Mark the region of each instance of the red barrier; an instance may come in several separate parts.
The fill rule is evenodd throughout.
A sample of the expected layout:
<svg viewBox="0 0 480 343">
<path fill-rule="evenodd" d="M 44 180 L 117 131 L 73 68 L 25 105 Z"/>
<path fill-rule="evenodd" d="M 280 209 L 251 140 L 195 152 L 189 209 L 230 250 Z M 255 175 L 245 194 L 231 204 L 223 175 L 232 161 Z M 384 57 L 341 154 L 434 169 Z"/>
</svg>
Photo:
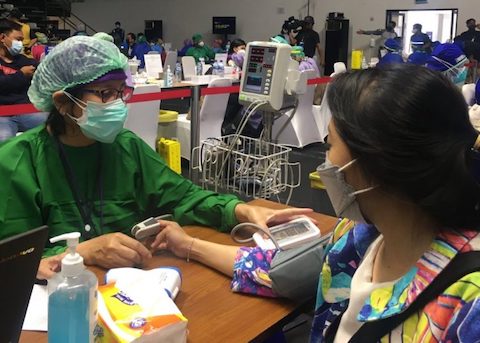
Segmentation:
<svg viewBox="0 0 480 343">
<path fill-rule="evenodd" d="M 309 79 L 307 82 L 308 85 L 322 84 L 329 83 L 331 81 L 331 77 L 321 77 L 319 78 Z"/>
<path fill-rule="evenodd" d="M 179 89 L 177 90 L 172 90 L 160 92 L 153 93 L 149 93 L 133 95 L 131 99 L 127 103 L 132 103 L 152 101 L 161 100 L 181 98 L 186 98 L 191 97 L 191 89 Z"/>
<path fill-rule="evenodd" d="M 216 87 L 206 88 L 202 88 L 200 93 L 202 96 L 209 95 L 223 94 L 234 93 L 239 93 L 240 89 L 240 86 L 231 86 L 227 87 Z"/>
<path fill-rule="evenodd" d="M 127 102 L 132 103 L 152 101 L 181 98 L 187 98 L 192 96 L 192 92 L 190 88 L 186 89 L 179 89 L 165 90 L 161 92 L 132 95 L 134 96 Z M 25 114 L 39 112 L 32 104 L 22 104 L 20 105 L 4 105 L 0 106 L 0 116 L 8 116 Z M 207 95 L 238 93 L 241 88 L 237 85 L 233 86 L 227 87 L 220 87 L 202 88 L 200 93 L 202 96 Z M 312 85 L 326 83 L 330 82 L 331 78 L 329 77 L 322 77 L 308 80 L 308 85 Z"/>
<path fill-rule="evenodd" d="M 0 116 L 15 115 L 25 114 L 39 112 L 33 105 L 29 104 L 21 104 L 19 105 L 4 105 L 0 106 Z"/>
</svg>

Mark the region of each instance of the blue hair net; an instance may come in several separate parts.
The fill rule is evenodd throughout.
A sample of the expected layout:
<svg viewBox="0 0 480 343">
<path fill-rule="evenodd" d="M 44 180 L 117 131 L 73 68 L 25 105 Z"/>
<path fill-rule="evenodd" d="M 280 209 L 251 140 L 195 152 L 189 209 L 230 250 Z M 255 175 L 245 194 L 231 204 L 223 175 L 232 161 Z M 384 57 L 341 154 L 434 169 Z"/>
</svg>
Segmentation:
<svg viewBox="0 0 480 343">
<path fill-rule="evenodd" d="M 476 103 L 480 105 L 480 80 L 478 80 L 476 84 L 475 95 Z"/>
<path fill-rule="evenodd" d="M 414 51 L 408 58 L 407 63 L 418 65 L 425 65 L 430 57 L 431 56 L 427 53 L 423 51 Z"/>
<path fill-rule="evenodd" d="M 432 53 L 432 56 L 428 59 L 427 63 L 427 67 L 433 70 L 442 71 L 446 71 L 458 65 L 463 62 L 467 62 L 467 58 L 461 49 L 456 44 L 450 43 L 445 43 L 437 46 Z"/>
<path fill-rule="evenodd" d="M 392 51 L 397 51 L 401 50 L 401 47 L 397 40 L 390 38 L 385 41 L 384 46 L 387 50 Z"/>
<path fill-rule="evenodd" d="M 68 39 L 61 43 L 53 49 L 39 65 L 33 77 L 28 93 L 30 100 L 35 107 L 42 111 L 49 111 L 54 107 L 52 96 L 56 91 L 68 89 L 83 84 L 87 84 L 113 70 L 120 69 L 126 70 L 128 66 L 127 59 L 113 43 L 101 39 L 85 36 L 76 36 Z"/>
</svg>

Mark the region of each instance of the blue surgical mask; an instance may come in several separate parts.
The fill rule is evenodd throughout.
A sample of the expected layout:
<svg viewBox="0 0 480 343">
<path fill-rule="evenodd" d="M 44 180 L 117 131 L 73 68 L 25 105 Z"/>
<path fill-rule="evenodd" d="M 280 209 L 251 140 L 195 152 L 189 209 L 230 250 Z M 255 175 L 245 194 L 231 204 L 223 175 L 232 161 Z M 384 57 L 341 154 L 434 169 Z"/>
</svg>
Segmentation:
<svg viewBox="0 0 480 343">
<path fill-rule="evenodd" d="M 105 143 L 113 143 L 117 135 L 119 134 L 123 127 L 128 113 L 127 107 L 123 100 L 119 99 L 106 103 L 100 103 L 89 101 L 86 103 L 66 92 L 64 93 L 78 106 L 83 110 L 82 117 L 76 118 L 67 113 L 67 115 L 78 124 L 82 132 L 89 138 Z"/>
<path fill-rule="evenodd" d="M 12 44 L 11 47 L 7 47 L 8 52 L 13 56 L 16 56 L 22 53 L 23 49 L 23 44 L 21 41 L 17 40 L 12 40 Z"/>
</svg>

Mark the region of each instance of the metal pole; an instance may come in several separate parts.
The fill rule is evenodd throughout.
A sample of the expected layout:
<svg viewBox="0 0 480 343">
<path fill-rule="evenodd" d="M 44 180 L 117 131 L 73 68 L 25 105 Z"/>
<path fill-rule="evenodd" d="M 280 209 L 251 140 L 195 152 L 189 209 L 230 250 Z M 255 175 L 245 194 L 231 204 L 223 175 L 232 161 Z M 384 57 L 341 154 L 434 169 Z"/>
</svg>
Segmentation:
<svg viewBox="0 0 480 343">
<path fill-rule="evenodd" d="M 269 143 L 273 143 L 272 142 L 273 135 L 272 134 L 274 114 L 273 112 L 265 111 L 264 112 L 264 116 L 263 120 L 264 126 L 264 132 L 263 136 L 265 141 Z"/>
<path fill-rule="evenodd" d="M 200 92 L 201 88 L 200 85 L 195 85 L 192 87 L 191 116 L 191 133 L 190 142 L 191 146 L 190 155 L 190 162 L 189 166 L 190 170 L 190 178 L 193 183 L 198 184 L 199 180 L 198 173 L 194 172 L 192 168 L 193 164 L 194 158 L 192 151 L 194 147 L 200 146 L 199 137 L 200 125 L 199 120 L 200 104 L 199 106 L 200 98 Z"/>
</svg>

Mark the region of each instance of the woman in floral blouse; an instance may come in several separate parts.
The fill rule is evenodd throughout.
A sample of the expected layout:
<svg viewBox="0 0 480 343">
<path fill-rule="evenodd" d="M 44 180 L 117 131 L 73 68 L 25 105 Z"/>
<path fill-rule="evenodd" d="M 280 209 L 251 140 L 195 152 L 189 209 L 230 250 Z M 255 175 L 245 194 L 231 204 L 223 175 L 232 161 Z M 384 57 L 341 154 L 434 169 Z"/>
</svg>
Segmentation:
<svg viewBox="0 0 480 343">
<path fill-rule="evenodd" d="M 371 69 L 338 75 L 329 86 L 328 101 L 332 114 L 328 140 L 329 148 L 325 163 L 317 168 L 337 215 L 345 219 L 339 221 L 326 252 L 318 286 L 317 301 L 310 342 L 325 342 L 325 335 L 334 321 L 339 327 L 333 334 L 335 342 L 347 342 L 367 322 L 373 322 L 405 311 L 457 254 L 480 250 L 480 188 L 476 178 L 480 177 L 478 155 L 479 135 L 469 122 L 467 106 L 461 94 L 452 83 L 439 73 L 418 66 L 404 65 Z M 480 272 L 471 272 L 453 283 L 432 301 L 382 338 L 380 342 L 475 342 L 480 340 Z M 258 248 L 240 248 L 204 244 L 186 236 L 173 224 L 167 224 L 155 243 L 173 250 L 178 256 L 185 256 L 189 250 L 193 258 L 233 276 L 232 286 L 234 290 L 274 296 L 268 274 L 270 261 L 277 251 L 263 251 Z"/>
</svg>

